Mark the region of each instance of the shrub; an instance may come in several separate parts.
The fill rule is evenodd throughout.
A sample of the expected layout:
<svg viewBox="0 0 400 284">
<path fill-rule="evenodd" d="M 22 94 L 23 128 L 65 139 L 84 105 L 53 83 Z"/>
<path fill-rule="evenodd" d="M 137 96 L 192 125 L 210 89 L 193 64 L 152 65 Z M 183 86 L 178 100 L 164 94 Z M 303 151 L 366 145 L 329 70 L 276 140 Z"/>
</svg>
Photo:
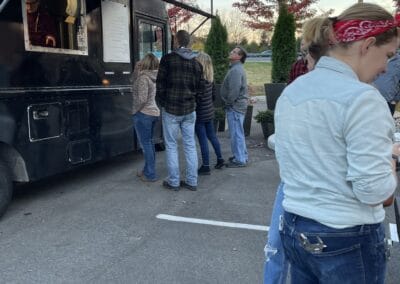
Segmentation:
<svg viewBox="0 0 400 284">
<path fill-rule="evenodd" d="M 264 110 L 262 111 L 258 111 L 258 112 L 254 117 L 255 121 L 259 123 L 264 123 L 264 122 L 268 123 L 273 123 L 274 121 L 274 111 L 272 110 Z"/>
<path fill-rule="evenodd" d="M 205 52 L 209 54 L 212 59 L 213 63 L 214 71 L 214 79 L 215 83 L 220 84 L 223 80 L 226 73 L 229 67 L 229 60 L 228 58 L 229 48 L 227 40 L 228 39 L 228 35 L 226 27 L 222 24 L 220 19 L 218 15 L 212 20 L 212 25 L 205 44 Z"/>
<path fill-rule="evenodd" d="M 293 14 L 289 13 L 286 5 L 282 3 L 279 9 L 279 14 L 272 39 L 272 73 L 271 75 L 273 83 L 287 83 L 289 75 L 291 66 L 296 58 L 296 50 L 295 27 L 295 22 Z"/>
</svg>

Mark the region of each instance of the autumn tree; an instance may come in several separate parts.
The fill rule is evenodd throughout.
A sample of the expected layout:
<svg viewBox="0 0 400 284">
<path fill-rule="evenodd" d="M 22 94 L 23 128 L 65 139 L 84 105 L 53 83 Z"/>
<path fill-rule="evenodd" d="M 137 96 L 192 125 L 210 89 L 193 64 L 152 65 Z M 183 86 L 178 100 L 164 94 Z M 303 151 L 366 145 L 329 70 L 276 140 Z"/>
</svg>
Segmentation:
<svg viewBox="0 0 400 284">
<path fill-rule="evenodd" d="M 176 33 L 178 26 L 189 21 L 194 15 L 195 14 L 190 11 L 182 8 L 171 4 L 167 4 L 167 10 L 169 21 L 169 23 L 173 32 Z M 194 7 L 197 7 L 196 0 L 182 0 L 183 3 L 190 5 Z"/>
<path fill-rule="evenodd" d="M 232 4 L 237 8 L 248 16 L 248 20 L 244 21 L 245 25 L 253 29 L 260 29 L 268 31 L 272 31 L 273 30 L 276 18 L 279 12 L 279 8 L 280 4 L 286 4 L 288 8 L 288 12 L 294 16 L 297 27 L 300 27 L 303 21 L 315 15 L 317 11 L 310 6 L 319 0 L 241 0 Z"/>
</svg>

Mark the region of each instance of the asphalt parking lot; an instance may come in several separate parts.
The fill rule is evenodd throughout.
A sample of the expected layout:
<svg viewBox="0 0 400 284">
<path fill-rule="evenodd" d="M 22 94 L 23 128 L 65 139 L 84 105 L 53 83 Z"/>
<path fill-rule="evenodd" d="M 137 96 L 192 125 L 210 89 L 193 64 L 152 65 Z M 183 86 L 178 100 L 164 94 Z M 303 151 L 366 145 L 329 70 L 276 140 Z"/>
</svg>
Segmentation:
<svg viewBox="0 0 400 284">
<path fill-rule="evenodd" d="M 0 244 L 2 256 L 0 260 L 0 278 L 2 283 L 262 283 L 264 255 L 263 251 L 277 184 L 279 183 L 278 167 L 273 152 L 266 148 L 260 126 L 253 120 L 250 135 L 247 139 L 250 161 L 247 168 L 213 170 L 210 176 L 200 176 L 197 192 L 186 191 L 172 192 L 161 187 L 161 181 L 154 183 L 143 183 L 136 176 L 136 170 L 141 168 L 142 158 L 141 153 L 131 153 L 40 182 L 18 187 L 10 208 L 0 222 Z M 399 244 L 395 242 L 388 268 L 388 284 L 397 283 L 400 278 Z M 228 132 L 218 132 L 225 159 L 230 156 Z M 166 175 L 164 152 L 157 152 L 157 169 L 162 177 Z M 254 102 L 254 116 L 257 110 L 267 108 L 262 97 Z M 388 222 L 394 222 L 393 208 L 388 208 Z"/>
</svg>

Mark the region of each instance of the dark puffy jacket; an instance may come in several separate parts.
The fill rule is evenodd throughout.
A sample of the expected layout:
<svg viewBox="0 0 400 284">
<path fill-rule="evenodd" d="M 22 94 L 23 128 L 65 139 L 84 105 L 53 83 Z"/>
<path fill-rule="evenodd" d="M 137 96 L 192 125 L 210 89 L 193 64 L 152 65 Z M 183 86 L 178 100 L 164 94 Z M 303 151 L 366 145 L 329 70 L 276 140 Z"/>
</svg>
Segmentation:
<svg viewBox="0 0 400 284">
<path fill-rule="evenodd" d="M 205 122 L 213 120 L 214 116 L 214 107 L 213 102 L 215 98 L 215 87 L 214 83 L 206 81 L 205 80 L 204 88 L 204 92 L 199 93 L 197 97 L 196 116 L 196 120 L 199 122 Z"/>
</svg>

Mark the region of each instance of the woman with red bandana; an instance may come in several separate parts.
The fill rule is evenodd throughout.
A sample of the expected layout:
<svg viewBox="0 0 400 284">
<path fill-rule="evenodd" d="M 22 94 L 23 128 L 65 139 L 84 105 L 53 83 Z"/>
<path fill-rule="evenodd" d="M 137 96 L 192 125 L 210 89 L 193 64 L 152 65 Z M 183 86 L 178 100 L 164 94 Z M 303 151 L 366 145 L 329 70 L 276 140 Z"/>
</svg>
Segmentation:
<svg viewBox="0 0 400 284">
<path fill-rule="evenodd" d="M 336 18 L 320 18 L 313 21 L 314 36 L 312 42 L 328 52 L 318 62 L 314 70 L 300 77 L 286 88 L 278 101 L 275 113 L 276 154 L 284 187 L 284 213 L 281 224 L 281 236 L 286 255 L 291 265 L 291 283 L 384 283 L 386 264 L 385 237 L 383 223 L 385 213 L 383 206 L 390 203 L 397 184 L 395 163 L 400 152 L 399 145 L 393 145 L 394 123 L 385 101 L 376 89 L 370 84 L 377 75 L 385 71 L 388 58 L 394 55 L 398 46 L 398 23 L 389 12 L 375 4 L 359 3 L 349 8 Z"/>
</svg>

